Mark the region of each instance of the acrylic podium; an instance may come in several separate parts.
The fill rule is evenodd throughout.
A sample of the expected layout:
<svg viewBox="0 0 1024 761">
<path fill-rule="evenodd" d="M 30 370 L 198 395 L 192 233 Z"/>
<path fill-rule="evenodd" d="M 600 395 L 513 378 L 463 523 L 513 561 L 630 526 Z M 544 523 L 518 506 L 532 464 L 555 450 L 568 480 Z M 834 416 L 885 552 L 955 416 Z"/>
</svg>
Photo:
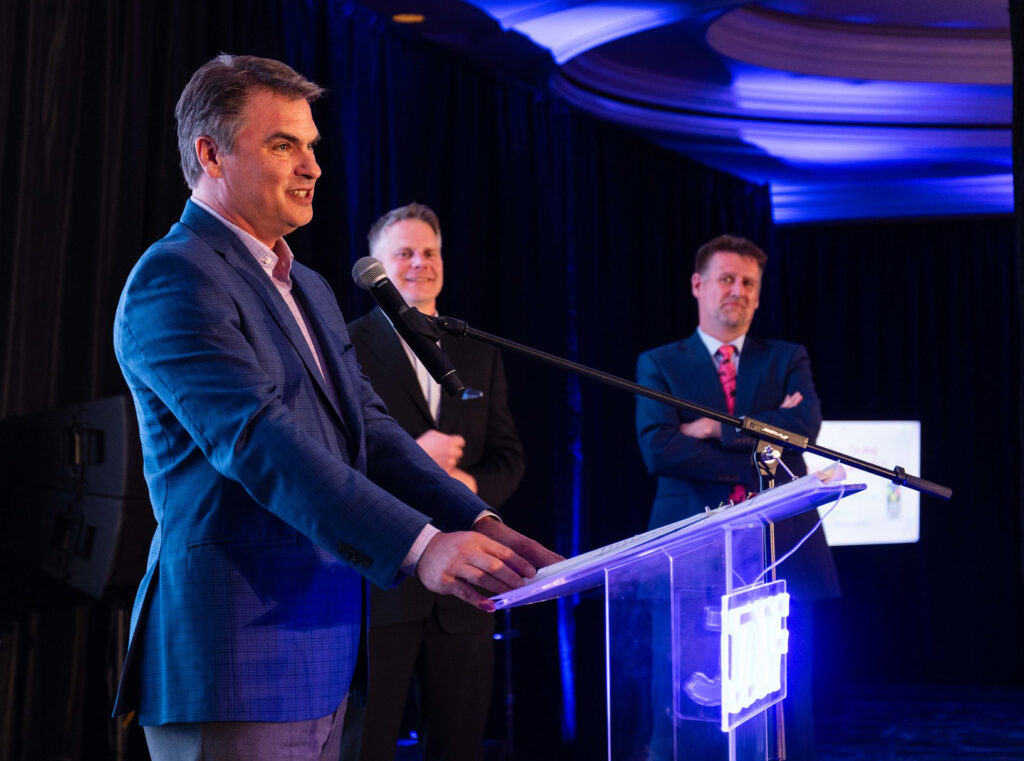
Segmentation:
<svg viewBox="0 0 1024 761">
<path fill-rule="evenodd" d="M 688 761 L 764 761 L 777 752 L 767 709 L 786 696 L 787 617 L 789 598 L 785 590 L 785 564 L 778 565 L 778 581 L 764 548 L 773 522 L 836 501 L 865 487 L 840 483 L 843 468 L 837 466 L 766 491 L 739 505 L 719 508 L 544 568 L 527 586 L 493 598 L 500 609 L 556 598 L 604 584 L 609 760 L 628 761 L 635 759 Z"/>
</svg>

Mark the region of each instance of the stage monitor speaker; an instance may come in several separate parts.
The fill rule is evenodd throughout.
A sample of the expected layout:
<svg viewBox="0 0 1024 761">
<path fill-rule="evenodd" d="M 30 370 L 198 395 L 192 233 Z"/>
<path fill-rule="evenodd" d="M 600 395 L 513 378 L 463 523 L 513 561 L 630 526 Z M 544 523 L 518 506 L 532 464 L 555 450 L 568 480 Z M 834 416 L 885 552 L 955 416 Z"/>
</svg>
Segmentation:
<svg viewBox="0 0 1024 761">
<path fill-rule="evenodd" d="M 0 516 L 0 545 L 5 561 L 37 565 L 49 574 L 97 598 L 128 605 L 134 589 L 144 573 L 149 547 L 155 525 L 143 476 L 138 430 L 131 398 L 125 395 L 0 421 L 0 450 L 3 454 L 3 492 L 6 504 Z"/>
</svg>

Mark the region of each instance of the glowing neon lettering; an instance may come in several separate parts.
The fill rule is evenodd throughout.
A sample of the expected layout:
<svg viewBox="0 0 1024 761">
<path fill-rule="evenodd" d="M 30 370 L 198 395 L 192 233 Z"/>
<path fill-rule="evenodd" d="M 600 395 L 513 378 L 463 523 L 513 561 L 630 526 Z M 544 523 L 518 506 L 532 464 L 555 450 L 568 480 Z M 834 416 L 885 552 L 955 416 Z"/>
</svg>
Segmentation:
<svg viewBox="0 0 1024 761">
<path fill-rule="evenodd" d="M 723 605 L 721 648 L 723 715 L 737 714 L 761 700 L 781 690 L 785 656 L 788 651 L 788 631 L 784 624 L 789 612 L 790 594 L 783 592 L 751 601 L 730 609 Z"/>
</svg>

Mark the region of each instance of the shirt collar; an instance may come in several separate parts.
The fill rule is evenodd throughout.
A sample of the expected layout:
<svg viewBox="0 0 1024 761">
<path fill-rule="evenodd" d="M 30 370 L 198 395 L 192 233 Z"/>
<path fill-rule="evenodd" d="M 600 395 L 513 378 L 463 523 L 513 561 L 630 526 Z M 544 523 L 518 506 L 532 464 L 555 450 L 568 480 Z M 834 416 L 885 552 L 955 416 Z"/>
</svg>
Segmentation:
<svg viewBox="0 0 1024 761">
<path fill-rule="evenodd" d="M 698 326 L 697 331 L 698 335 L 709 352 L 713 357 L 720 347 L 726 343 L 706 333 Z M 735 346 L 737 355 L 742 355 L 743 346 L 745 341 L 746 333 L 727 343 Z"/>
<path fill-rule="evenodd" d="M 198 206 L 209 213 L 235 234 L 243 245 L 254 257 L 269 276 L 284 283 L 290 283 L 290 270 L 294 257 L 286 241 L 280 237 L 272 249 L 249 233 L 228 220 L 200 199 L 193 194 L 190 200 Z"/>
</svg>

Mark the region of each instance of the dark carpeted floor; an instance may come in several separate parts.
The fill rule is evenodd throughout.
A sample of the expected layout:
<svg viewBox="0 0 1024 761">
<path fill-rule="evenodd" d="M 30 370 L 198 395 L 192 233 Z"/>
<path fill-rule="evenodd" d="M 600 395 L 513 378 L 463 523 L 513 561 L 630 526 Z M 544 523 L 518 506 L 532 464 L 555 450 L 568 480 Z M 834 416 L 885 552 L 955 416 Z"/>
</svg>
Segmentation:
<svg viewBox="0 0 1024 761">
<path fill-rule="evenodd" d="M 1024 759 L 1024 688 L 930 686 L 891 686 L 854 689 L 831 709 L 818 711 L 818 761 L 1016 761 Z"/>
<path fill-rule="evenodd" d="M 817 761 L 1024 761 L 1024 687 L 970 687 L 941 685 L 887 686 L 851 687 L 844 696 L 816 709 L 818 748 Z M 414 742 L 399 748 L 395 761 L 420 761 L 423 752 Z M 485 754 L 486 759 L 508 759 L 507 749 L 502 742 L 491 742 Z M 579 759 L 578 749 L 564 749 L 562 758 Z M 517 753 L 517 761 L 535 761 Z"/>
</svg>

